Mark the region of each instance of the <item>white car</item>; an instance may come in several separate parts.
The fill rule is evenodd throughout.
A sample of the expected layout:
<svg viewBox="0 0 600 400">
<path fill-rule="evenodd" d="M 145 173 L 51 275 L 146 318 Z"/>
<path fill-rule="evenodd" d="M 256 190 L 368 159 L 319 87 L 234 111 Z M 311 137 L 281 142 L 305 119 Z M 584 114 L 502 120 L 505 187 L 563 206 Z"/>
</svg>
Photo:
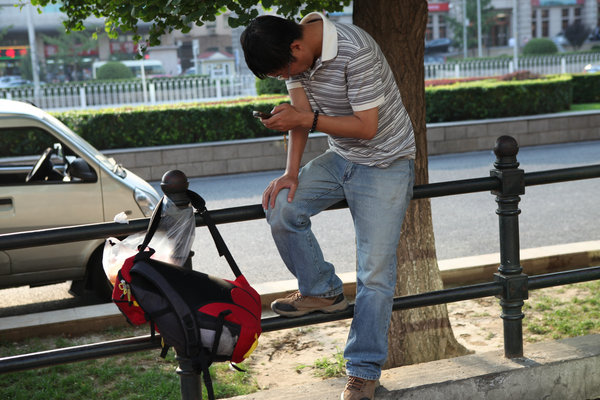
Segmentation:
<svg viewBox="0 0 600 400">
<path fill-rule="evenodd" d="M 51 115 L 32 105 L 22 102 L 0 99 L 0 234 L 102 222 L 113 221 L 115 215 L 124 212 L 130 219 L 149 217 L 160 198 L 155 189 L 142 179 L 105 156 Z M 103 240 L 90 240 L 64 244 L 0 251 L 0 289 L 27 285 L 38 286 L 72 280 L 71 293 L 82 295 L 84 287 L 93 289 L 96 295 L 105 299 L 110 293 L 110 288 L 102 267 Z"/>
<path fill-rule="evenodd" d="M 15 83 L 19 82 L 24 81 L 20 76 L 12 75 L 8 75 L 4 76 L 0 76 L 0 88 L 5 88 L 13 86 Z"/>
</svg>

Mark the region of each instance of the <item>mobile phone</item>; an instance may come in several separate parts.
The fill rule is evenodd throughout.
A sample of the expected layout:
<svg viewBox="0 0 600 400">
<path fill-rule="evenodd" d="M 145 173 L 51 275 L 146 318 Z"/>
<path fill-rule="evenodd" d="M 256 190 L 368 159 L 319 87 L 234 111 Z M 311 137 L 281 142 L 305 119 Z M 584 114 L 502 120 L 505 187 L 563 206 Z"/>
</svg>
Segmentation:
<svg viewBox="0 0 600 400">
<path fill-rule="evenodd" d="M 270 118 L 272 115 L 271 113 L 267 113 L 259 111 L 253 111 L 253 116 L 257 118 L 266 119 Z"/>
</svg>

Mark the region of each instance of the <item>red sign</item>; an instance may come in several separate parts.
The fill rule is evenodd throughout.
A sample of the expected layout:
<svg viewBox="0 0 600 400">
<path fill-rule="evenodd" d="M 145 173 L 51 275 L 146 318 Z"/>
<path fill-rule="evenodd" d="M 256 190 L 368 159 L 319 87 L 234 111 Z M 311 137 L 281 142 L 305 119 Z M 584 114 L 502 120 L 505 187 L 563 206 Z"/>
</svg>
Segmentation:
<svg viewBox="0 0 600 400">
<path fill-rule="evenodd" d="M 448 12 L 449 10 L 449 3 L 447 2 L 445 3 L 428 3 L 428 11 L 431 12 Z"/>
<path fill-rule="evenodd" d="M 12 60 L 19 59 L 26 55 L 28 50 L 28 46 L 0 46 L 0 59 L 7 60 Z"/>
</svg>

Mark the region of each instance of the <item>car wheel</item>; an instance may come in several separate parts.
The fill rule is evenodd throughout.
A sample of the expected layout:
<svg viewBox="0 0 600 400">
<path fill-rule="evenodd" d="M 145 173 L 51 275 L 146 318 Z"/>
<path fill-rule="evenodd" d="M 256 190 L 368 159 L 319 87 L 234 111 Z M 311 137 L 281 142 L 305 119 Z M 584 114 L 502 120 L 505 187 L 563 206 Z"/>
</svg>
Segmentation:
<svg viewBox="0 0 600 400">
<path fill-rule="evenodd" d="M 112 293 L 113 289 L 112 285 L 106 276 L 102 264 L 102 260 L 104 245 L 100 245 L 93 253 L 88 262 L 85 277 L 80 280 L 73 281 L 69 292 L 73 295 L 83 297 L 91 295 L 103 302 L 110 302 L 112 298 Z"/>
<path fill-rule="evenodd" d="M 96 296 L 101 300 L 109 303 L 112 299 L 113 287 L 105 273 L 102 263 L 104 244 L 97 249 L 93 253 L 88 264 L 88 269 L 91 280 L 91 285 Z"/>
</svg>

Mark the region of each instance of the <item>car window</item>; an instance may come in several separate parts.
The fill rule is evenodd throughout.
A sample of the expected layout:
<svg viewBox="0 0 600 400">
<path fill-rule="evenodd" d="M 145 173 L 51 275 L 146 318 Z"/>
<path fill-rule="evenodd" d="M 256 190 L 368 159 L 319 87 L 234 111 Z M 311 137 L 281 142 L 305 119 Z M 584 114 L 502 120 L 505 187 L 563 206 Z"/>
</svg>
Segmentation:
<svg viewBox="0 0 600 400">
<path fill-rule="evenodd" d="M 7 128 L 0 128 L 0 138 L 3 144 L 0 148 L 0 185 L 30 184 L 49 183 L 49 184 L 79 182 L 82 180 L 72 177 L 69 171 L 69 164 L 76 159 L 75 153 L 62 143 L 54 136 L 43 129 L 36 127 L 11 127 Z M 51 149 L 41 171 L 32 178 L 30 173 L 41 159 L 47 149 Z M 95 171 L 85 163 L 83 164 L 92 171 L 86 171 L 94 174 L 94 178 L 86 181 L 95 181 Z M 81 167 L 81 160 L 79 159 L 77 167 Z"/>
<path fill-rule="evenodd" d="M 0 128 L 0 136 L 2 139 L 3 146 L 0 147 L 0 158 L 35 156 L 39 156 L 48 147 L 52 147 L 57 140 L 51 135 L 41 129 L 33 127 L 17 127 L 15 128 Z"/>
</svg>

